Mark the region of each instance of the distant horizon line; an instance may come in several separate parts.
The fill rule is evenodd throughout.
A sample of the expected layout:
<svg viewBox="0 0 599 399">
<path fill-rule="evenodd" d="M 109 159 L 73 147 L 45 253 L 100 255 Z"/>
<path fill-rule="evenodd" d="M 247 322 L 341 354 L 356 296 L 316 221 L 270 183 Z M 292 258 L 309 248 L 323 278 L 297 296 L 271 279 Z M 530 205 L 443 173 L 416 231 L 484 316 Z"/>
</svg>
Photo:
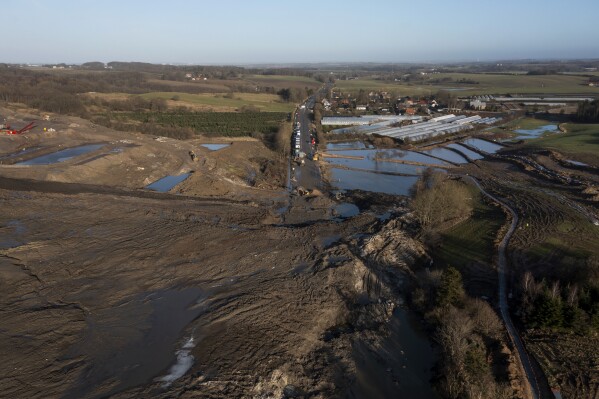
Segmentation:
<svg viewBox="0 0 599 399">
<path fill-rule="evenodd" d="M 155 65 L 174 66 L 236 66 L 240 67 L 263 66 L 288 66 L 331 65 L 395 65 L 444 64 L 448 65 L 465 63 L 476 64 L 502 63 L 535 62 L 570 62 L 574 61 L 583 62 L 594 62 L 599 61 L 599 57 L 585 58 L 578 57 L 568 58 L 524 58 L 488 59 L 484 60 L 478 59 L 448 60 L 399 61 L 324 61 L 302 62 L 280 62 L 276 61 L 268 62 L 209 62 L 203 63 L 181 62 L 161 62 L 139 61 L 127 61 L 113 60 L 108 62 L 96 60 L 80 62 L 0 62 L 9 65 L 25 65 L 29 66 L 58 65 L 62 64 L 67 65 L 80 66 L 87 63 L 95 62 L 99 62 L 107 65 L 111 63 L 138 63 Z"/>
</svg>

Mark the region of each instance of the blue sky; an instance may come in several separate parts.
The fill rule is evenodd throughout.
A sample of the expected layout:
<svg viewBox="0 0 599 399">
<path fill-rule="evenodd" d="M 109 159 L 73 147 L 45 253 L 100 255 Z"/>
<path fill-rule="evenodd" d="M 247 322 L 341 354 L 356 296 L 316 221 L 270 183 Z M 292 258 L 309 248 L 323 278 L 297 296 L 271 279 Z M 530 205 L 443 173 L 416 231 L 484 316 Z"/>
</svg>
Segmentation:
<svg viewBox="0 0 599 399">
<path fill-rule="evenodd" d="M 0 9 L 4 31 L 0 40 L 0 62 L 79 63 L 89 61 L 138 61 L 164 63 L 223 64 L 314 62 L 406 62 L 484 60 L 539 58 L 565 59 L 570 58 L 599 58 L 599 1 L 595 0 L 504 0 L 500 1 L 442 0 L 416 1 L 394 0 L 328 1 L 220 0 L 216 1 L 138 0 L 3 0 Z"/>
</svg>

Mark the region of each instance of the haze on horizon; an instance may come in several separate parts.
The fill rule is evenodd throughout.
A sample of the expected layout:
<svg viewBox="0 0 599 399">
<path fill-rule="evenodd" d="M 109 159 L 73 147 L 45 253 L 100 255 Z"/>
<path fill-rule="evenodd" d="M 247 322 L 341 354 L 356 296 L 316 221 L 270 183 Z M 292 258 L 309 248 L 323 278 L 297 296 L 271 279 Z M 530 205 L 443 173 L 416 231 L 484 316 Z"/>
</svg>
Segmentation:
<svg viewBox="0 0 599 399">
<path fill-rule="evenodd" d="M 2 9 L 6 38 L 0 42 L 0 62 L 15 63 L 81 63 L 89 61 L 137 61 L 157 63 L 224 64 L 346 62 L 395 62 L 474 61 L 479 60 L 599 58 L 599 2 L 592 0 L 574 0 L 567 2 L 552 0 L 539 0 L 490 2 L 465 0 L 451 2 L 383 1 L 287 1 L 265 0 L 254 2 L 231 0 L 204 2 L 140 0 L 124 1 L 58 0 L 50 2 L 39 0 L 5 0 Z"/>
</svg>

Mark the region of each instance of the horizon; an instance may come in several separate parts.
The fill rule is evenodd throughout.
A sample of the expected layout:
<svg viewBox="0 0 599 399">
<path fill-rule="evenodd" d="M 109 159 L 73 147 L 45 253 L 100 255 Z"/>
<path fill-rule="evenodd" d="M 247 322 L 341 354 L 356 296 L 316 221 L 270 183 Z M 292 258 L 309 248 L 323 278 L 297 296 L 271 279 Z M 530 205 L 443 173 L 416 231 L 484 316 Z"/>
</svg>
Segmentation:
<svg viewBox="0 0 599 399">
<path fill-rule="evenodd" d="M 440 4 L 424 7 L 411 3 L 383 1 L 367 5 L 357 1 L 344 2 L 336 0 L 322 4 L 309 0 L 300 4 L 265 0 L 258 5 L 232 0 L 217 4 L 190 4 L 177 0 L 166 5 L 156 1 L 142 2 L 138 0 L 123 3 L 111 0 L 97 4 L 87 0 L 78 2 L 63 0 L 47 3 L 36 0 L 9 0 L 2 10 L 6 21 L 28 20 L 36 21 L 0 45 L 3 56 L 2 62 L 20 64 L 79 64 L 92 61 L 146 62 L 155 64 L 226 65 L 363 63 L 392 64 L 482 62 L 517 60 L 582 60 L 599 58 L 599 44 L 586 38 L 599 37 L 599 26 L 593 16 L 599 15 L 599 4 L 588 0 L 578 0 L 565 6 L 556 0 L 547 1 L 533 0 L 523 4 L 512 0 L 496 4 L 480 4 L 471 0 L 463 0 L 453 4 Z"/>
<path fill-rule="evenodd" d="M 311 66 L 350 66 L 359 65 L 394 66 L 451 66 L 463 64 L 483 64 L 506 63 L 510 64 L 533 63 L 587 62 L 595 62 L 599 61 L 599 57 L 595 58 L 534 58 L 512 59 L 467 60 L 467 59 L 454 61 L 440 60 L 436 61 L 392 62 L 360 61 L 311 62 L 269 62 L 247 63 L 200 63 L 162 62 L 129 61 L 115 60 L 108 61 L 94 60 L 73 63 L 61 62 L 3 62 L 8 65 L 26 65 L 32 67 L 47 65 L 56 65 L 81 66 L 89 63 L 98 62 L 107 65 L 113 63 L 134 63 L 169 66 L 179 67 L 194 66 L 229 66 L 245 68 L 267 68 L 271 67 L 282 68 L 292 68 L 294 67 L 303 68 Z"/>
</svg>

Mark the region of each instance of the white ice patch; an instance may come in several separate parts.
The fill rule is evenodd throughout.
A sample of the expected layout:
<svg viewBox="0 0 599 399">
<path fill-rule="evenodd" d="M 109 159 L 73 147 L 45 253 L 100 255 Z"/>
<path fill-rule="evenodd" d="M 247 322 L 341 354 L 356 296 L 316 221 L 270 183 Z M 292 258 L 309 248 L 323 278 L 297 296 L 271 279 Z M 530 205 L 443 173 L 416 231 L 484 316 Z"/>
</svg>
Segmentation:
<svg viewBox="0 0 599 399">
<path fill-rule="evenodd" d="M 190 337 L 185 343 L 181 349 L 176 352 L 177 359 L 175 364 L 171 366 L 168 374 L 162 377 L 158 378 L 158 381 L 162 381 L 165 384 L 161 385 L 165 388 L 170 386 L 173 382 L 181 377 L 191 368 L 194 363 L 195 358 L 191 353 L 191 349 L 195 347 L 194 338 Z"/>
</svg>

